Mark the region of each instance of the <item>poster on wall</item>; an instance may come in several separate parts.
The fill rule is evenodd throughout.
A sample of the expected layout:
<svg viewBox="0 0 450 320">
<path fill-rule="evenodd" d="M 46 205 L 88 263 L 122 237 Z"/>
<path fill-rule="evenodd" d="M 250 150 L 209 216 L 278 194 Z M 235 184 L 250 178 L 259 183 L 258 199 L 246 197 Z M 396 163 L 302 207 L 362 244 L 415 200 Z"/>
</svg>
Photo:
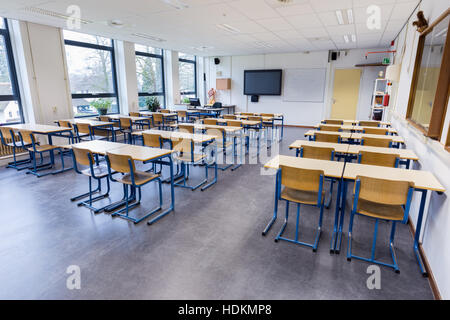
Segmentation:
<svg viewBox="0 0 450 320">
<path fill-rule="evenodd" d="M 324 101 L 326 78 L 326 68 L 300 68 L 298 69 L 286 69 L 284 73 L 284 86 L 283 101 L 288 102 L 315 102 L 319 103 Z"/>
</svg>

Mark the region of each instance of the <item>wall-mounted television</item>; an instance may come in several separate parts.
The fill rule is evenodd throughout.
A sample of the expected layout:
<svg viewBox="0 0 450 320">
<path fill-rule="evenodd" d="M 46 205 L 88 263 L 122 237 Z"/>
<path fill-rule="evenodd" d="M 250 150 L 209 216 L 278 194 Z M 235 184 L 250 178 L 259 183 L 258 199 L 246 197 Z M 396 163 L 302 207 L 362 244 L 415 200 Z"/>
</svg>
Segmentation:
<svg viewBox="0 0 450 320">
<path fill-rule="evenodd" d="M 281 95 L 282 71 L 281 69 L 276 69 L 272 70 L 244 70 L 244 95 Z"/>
</svg>

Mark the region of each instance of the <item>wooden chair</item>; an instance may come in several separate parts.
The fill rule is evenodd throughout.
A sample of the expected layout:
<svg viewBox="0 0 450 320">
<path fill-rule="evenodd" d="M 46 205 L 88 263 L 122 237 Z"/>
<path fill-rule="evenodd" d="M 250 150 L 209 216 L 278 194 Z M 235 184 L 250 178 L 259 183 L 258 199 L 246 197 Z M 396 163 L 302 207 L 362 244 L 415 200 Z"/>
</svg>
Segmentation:
<svg viewBox="0 0 450 320">
<path fill-rule="evenodd" d="M 314 137 L 314 141 L 325 142 L 336 143 L 340 143 L 340 135 L 336 133 L 336 134 L 323 133 L 319 132 L 315 132 Z"/>
<path fill-rule="evenodd" d="M 167 114 L 171 112 L 170 110 L 166 109 L 160 109 L 159 111 L 160 113 L 164 113 Z"/>
<path fill-rule="evenodd" d="M 240 115 L 247 116 L 253 116 L 254 114 L 255 113 L 241 112 Z"/>
<path fill-rule="evenodd" d="M 80 202 L 76 205 L 80 206 L 84 206 L 90 209 L 95 213 L 101 212 L 105 207 L 99 208 L 94 208 L 92 203 L 108 197 L 110 190 L 110 185 L 108 177 L 108 169 L 105 164 L 101 164 L 95 165 L 96 161 L 94 160 L 94 156 L 89 150 L 80 148 L 72 147 L 72 156 L 74 167 L 75 172 L 89 177 L 89 192 L 71 198 L 71 201 L 75 201 L 89 196 L 89 200 Z M 106 177 L 107 189 L 106 193 L 93 197 L 94 193 L 101 192 L 101 180 Z M 92 188 L 92 179 L 97 180 L 97 187 L 94 191 Z M 79 166 L 88 167 L 85 169 L 80 169 Z"/>
<path fill-rule="evenodd" d="M 341 120 L 327 119 L 328 120 L 324 120 L 325 125 L 326 124 L 338 125 L 342 125 L 345 123 Z"/>
<path fill-rule="evenodd" d="M 206 183 L 208 178 L 208 165 L 205 165 L 205 179 L 198 184 L 193 186 L 187 185 L 186 181 L 188 180 L 189 176 L 189 165 L 197 165 L 201 163 L 206 159 L 206 155 L 197 153 L 195 153 L 195 149 L 193 140 L 185 138 L 171 137 L 171 142 L 172 150 L 177 152 L 173 155 L 173 159 L 181 163 L 181 170 L 180 174 L 182 178 L 178 180 L 174 185 L 192 190 L 195 190 Z"/>
<path fill-rule="evenodd" d="M 229 120 L 231 121 L 227 121 L 227 126 L 234 127 L 239 127 L 243 128 L 243 124 L 241 120 Z M 249 136 L 248 132 L 243 132 L 242 134 L 244 138 L 245 142 L 246 149 L 246 153 L 250 152 L 249 151 Z M 234 169 L 235 168 L 231 169 L 234 170 Z"/>
<path fill-rule="evenodd" d="M 54 151 L 59 151 L 60 153 L 62 167 L 61 172 L 68 170 L 64 168 L 64 155 L 62 150 L 60 146 L 46 144 L 42 145 L 37 142 L 35 136 L 31 131 L 25 130 L 20 130 L 19 135 L 22 146 L 22 148 L 27 149 L 30 153 L 31 160 L 32 166 L 29 167 L 27 172 L 39 177 L 54 173 L 55 172 L 50 172 L 41 174 L 39 171 L 50 169 L 54 164 Z M 43 155 L 48 151 L 50 158 L 50 162 L 44 164 Z M 38 165 L 36 158 L 38 154 L 40 157 L 40 161 Z"/>
<path fill-rule="evenodd" d="M 93 140 L 93 135 L 90 124 L 86 123 L 75 123 L 74 125 L 76 136 L 77 141 L 80 142 L 84 141 L 89 140 Z M 88 139 L 83 139 L 86 138 L 87 138 L 88 136 Z"/>
<path fill-rule="evenodd" d="M 153 127 L 158 127 L 160 129 L 164 129 L 164 119 L 162 114 L 160 113 L 153 113 L 152 116 L 152 122 Z"/>
<path fill-rule="evenodd" d="M 147 133 L 143 132 L 142 135 L 143 145 L 148 147 L 155 148 L 163 148 L 163 141 L 160 135 L 159 134 Z M 156 168 L 156 163 L 153 162 L 152 168 L 151 171 L 152 171 L 159 174 L 162 170 L 162 164 L 160 165 L 160 169 L 157 173 Z"/>
<path fill-rule="evenodd" d="M 136 130 L 133 130 L 133 121 L 129 118 L 124 117 L 120 117 L 119 119 L 120 129 L 122 130 L 120 130 L 124 135 L 124 142 L 130 144 L 134 143 L 133 142 L 133 137 L 132 133 Z"/>
<path fill-rule="evenodd" d="M 160 174 L 151 173 L 143 171 L 136 170 L 134 160 L 129 156 L 107 152 L 106 159 L 108 167 L 109 179 L 114 182 L 118 182 L 123 184 L 125 207 L 111 214 L 113 217 L 117 216 L 132 221 L 136 224 L 158 211 L 161 210 L 163 201 L 162 194 L 162 185 L 160 177 Z M 153 181 L 157 182 L 159 190 L 159 206 L 151 211 L 139 218 L 129 217 L 129 210 L 139 205 L 142 198 L 141 187 Z M 138 189 L 138 200 L 131 204 L 128 203 L 134 198 L 128 195 L 133 194 L 134 189 Z M 124 174 L 120 178 L 116 179 L 113 176 L 113 171 Z M 131 191 L 129 194 L 129 187 Z"/>
<path fill-rule="evenodd" d="M 347 260 L 354 258 L 368 262 L 386 266 L 394 269 L 398 274 L 400 271 L 396 259 L 394 247 L 394 239 L 396 223 L 399 222 L 406 224 L 408 220 L 408 216 L 413 192 L 414 188 L 412 183 L 407 181 L 399 181 L 380 179 L 362 176 L 357 176 L 354 188 L 354 195 L 353 206 L 350 218 L 349 226 L 347 256 Z M 372 244 L 371 257 L 368 258 L 352 255 L 353 221 L 356 214 L 375 219 L 375 224 L 374 235 Z M 393 262 L 391 265 L 387 263 L 375 260 L 375 252 L 379 219 L 387 221 L 391 221 L 392 225 L 389 242 L 389 247 Z"/>
<path fill-rule="evenodd" d="M 359 126 L 368 127 L 379 127 L 380 125 L 380 123 L 375 121 L 359 121 Z"/>
<path fill-rule="evenodd" d="M 177 115 L 179 120 L 186 122 L 188 121 L 188 119 L 187 112 L 183 110 L 179 110 L 178 112 L 177 110 Z"/>
<path fill-rule="evenodd" d="M 28 169 L 31 162 L 31 153 L 28 159 L 21 160 L 17 160 L 16 154 L 17 150 L 21 149 L 25 151 L 32 145 L 25 145 L 24 149 L 17 145 L 18 140 L 20 140 L 20 137 L 14 133 L 14 131 L 6 127 L 0 126 L 0 140 L 3 146 L 11 150 L 13 157 L 13 161 L 8 163 L 7 168 L 13 168 L 19 171 L 26 169 Z"/>
<path fill-rule="evenodd" d="M 319 130 L 324 131 L 330 131 L 337 132 L 341 131 L 341 128 L 337 126 L 329 125 L 320 125 L 319 128 Z"/>
<path fill-rule="evenodd" d="M 215 128 L 213 129 L 207 129 L 206 132 L 207 135 L 211 135 L 216 137 L 216 141 L 218 150 L 222 150 L 223 154 L 223 157 L 225 166 L 223 167 L 219 167 L 220 170 L 224 171 L 231 167 L 234 164 L 230 164 L 226 165 L 226 159 L 227 149 L 233 146 L 233 142 L 227 140 L 227 136 L 225 128 Z"/>
<path fill-rule="evenodd" d="M 217 125 L 217 119 L 204 119 L 203 122 L 203 124 L 208 125 Z"/>
<path fill-rule="evenodd" d="M 399 155 L 397 154 L 390 154 L 375 152 L 363 151 L 361 150 L 358 155 L 358 163 L 372 165 L 390 167 L 398 167 L 399 163 Z"/>
<path fill-rule="evenodd" d="M 369 137 L 363 137 L 365 138 L 361 139 L 361 145 L 369 146 L 380 147 L 390 148 L 392 145 L 392 141 L 388 139 L 381 139 Z"/>
<path fill-rule="evenodd" d="M 129 112 L 129 116 L 134 117 L 140 117 L 141 116 L 139 112 Z"/>
<path fill-rule="evenodd" d="M 111 134 L 115 136 L 117 140 L 117 135 L 121 134 L 120 133 L 120 125 L 119 121 L 112 121 L 112 119 L 108 116 L 102 115 L 104 116 L 99 116 L 99 120 L 103 122 L 110 122 L 114 123 L 112 127 L 108 129 L 113 131 Z"/>
<path fill-rule="evenodd" d="M 372 127 L 368 127 L 363 129 L 363 133 L 370 134 L 384 135 L 388 135 L 389 134 L 389 130 L 385 128 L 378 128 Z"/>
<path fill-rule="evenodd" d="M 222 116 L 224 117 L 222 118 L 230 120 L 235 120 L 237 119 L 236 115 L 226 114 Z"/>
<path fill-rule="evenodd" d="M 179 131 L 184 132 L 191 133 L 189 134 L 194 134 L 195 128 L 193 125 L 188 125 L 180 124 L 178 125 Z"/>
<path fill-rule="evenodd" d="M 322 170 L 310 170 L 297 168 L 286 166 L 280 166 L 279 173 L 281 177 L 279 187 L 277 187 L 279 191 L 283 185 L 284 187 L 280 194 L 280 199 L 285 200 L 286 202 L 286 214 L 284 223 L 280 231 L 275 239 L 275 242 L 282 240 L 313 248 L 314 253 L 317 249 L 322 227 L 323 210 L 324 206 L 325 193 L 323 187 L 324 174 Z M 319 220 L 314 242 L 313 244 L 299 241 L 298 230 L 299 232 L 300 212 L 300 206 L 301 204 L 314 206 L 320 208 Z M 297 212 L 295 238 L 291 239 L 282 237 L 288 223 L 289 207 L 290 202 L 297 203 Z"/>
</svg>

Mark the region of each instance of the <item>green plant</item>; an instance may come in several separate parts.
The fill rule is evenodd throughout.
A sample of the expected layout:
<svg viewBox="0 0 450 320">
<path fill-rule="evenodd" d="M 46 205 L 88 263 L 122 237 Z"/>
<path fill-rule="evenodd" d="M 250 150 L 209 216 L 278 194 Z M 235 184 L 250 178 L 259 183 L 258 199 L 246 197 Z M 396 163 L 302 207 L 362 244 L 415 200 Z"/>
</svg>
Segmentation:
<svg viewBox="0 0 450 320">
<path fill-rule="evenodd" d="M 182 102 L 182 103 L 189 104 L 190 102 L 189 97 L 188 99 L 187 97 L 183 99 Z"/>
<path fill-rule="evenodd" d="M 149 111 L 154 112 L 159 109 L 161 105 L 159 100 L 157 97 L 153 96 L 151 97 L 147 97 L 145 101 L 145 102 L 147 106 Z"/>
<path fill-rule="evenodd" d="M 90 105 L 96 109 L 100 115 L 104 115 L 107 114 L 107 113 L 110 108 L 112 103 L 111 100 L 101 98 L 91 102 Z"/>
</svg>

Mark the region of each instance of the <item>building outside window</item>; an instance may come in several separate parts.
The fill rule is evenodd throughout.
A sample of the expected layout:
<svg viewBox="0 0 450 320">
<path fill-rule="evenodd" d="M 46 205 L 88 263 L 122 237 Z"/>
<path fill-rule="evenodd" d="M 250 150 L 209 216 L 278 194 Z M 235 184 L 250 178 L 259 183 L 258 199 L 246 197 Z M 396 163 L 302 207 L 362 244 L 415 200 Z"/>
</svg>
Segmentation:
<svg viewBox="0 0 450 320">
<path fill-rule="evenodd" d="M 180 94 L 183 103 L 185 99 L 197 97 L 197 83 L 196 60 L 196 56 L 183 53 L 179 52 L 179 74 Z"/>
</svg>

